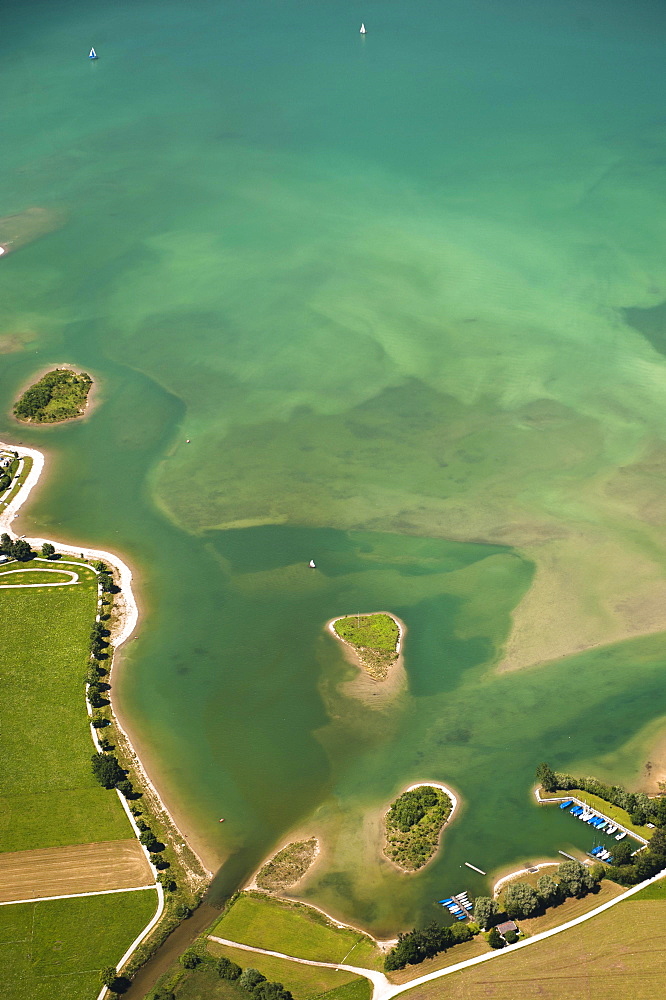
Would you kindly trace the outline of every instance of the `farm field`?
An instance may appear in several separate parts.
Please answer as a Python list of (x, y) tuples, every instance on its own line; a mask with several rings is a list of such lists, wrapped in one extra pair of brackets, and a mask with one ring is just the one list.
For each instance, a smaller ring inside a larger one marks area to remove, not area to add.
[(406, 1000), (514, 1000), (518, 997), (522, 1000), (569, 1000), (573, 997), (589, 1000), (593, 997), (602, 997), (606, 1000), (641, 1000), (661, 996), (666, 988), (666, 924), (663, 896), (659, 899), (630, 899), (581, 925), (515, 953), (419, 986), (404, 994)]
[[(132, 836), (131, 827), (116, 797), (95, 782), (89, 768), (93, 750), (85, 707), (84, 687), (89, 651), (89, 634), (97, 609), (97, 585), (94, 570), (81, 564), (80, 583), (71, 586), (18, 589), (2, 588), (2, 578), (7, 572), (12, 583), (17, 583), (17, 563), (9, 563), (0, 574), (0, 618), (5, 624), (0, 652), (0, 674), (3, 679), (0, 752), (5, 765), (0, 776), (0, 851), (17, 851), (99, 841), (122, 840)], [(20, 565), (25, 568), (43, 570), (44, 563), (32, 561)], [(28, 583), (35, 574), (24, 574)]]
[[(215, 957), (224, 955), (243, 968), (252, 967), (262, 973), (268, 980), (281, 983), (291, 992), (296, 1000), (305, 1000), (325, 994), (353, 982), (364, 984), (369, 982), (351, 973), (301, 964), (252, 952), (221, 945), (213, 941), (208, 941), (207, 946), (209, 953)], [(370, 987), (366, 985), (365, 992), (369, 1000)]]
[(52, 1000), (56, 997), (68, 1000), (94, 1000), (100, 989), (100, 971), (115, 964), (154, 914), (156, 907), (156, 892), (146, 890), (138, 892), (2, 906), (0, 910), (0, 953), (3, 963), (3, 974), (0, 989), (1, 1000)]
[(375, 969), (383, 969), (382, 956), (369, 937), (349, 929), (336, 928), (310, 908), (281, 902), (272, 898), (243, 894), (213, 927), (211, 933), (220, 937), (302, 958), (331, 962), (344, 961), (348, 964)]
[(154, 884), (154, 876), (138, 841), (133, 838), (128, 840), (0, 854), (0, 902), (43, 897), (55, 895), (145, 886)]

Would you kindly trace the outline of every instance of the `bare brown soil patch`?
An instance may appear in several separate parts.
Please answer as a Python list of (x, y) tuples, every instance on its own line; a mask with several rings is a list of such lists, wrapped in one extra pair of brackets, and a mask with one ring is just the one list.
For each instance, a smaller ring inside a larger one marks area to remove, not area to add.
[(153, 873), (137, 840), (125, 840), (0, 854), (0, 902), (97, 891), (145, 886), (154, 883)]

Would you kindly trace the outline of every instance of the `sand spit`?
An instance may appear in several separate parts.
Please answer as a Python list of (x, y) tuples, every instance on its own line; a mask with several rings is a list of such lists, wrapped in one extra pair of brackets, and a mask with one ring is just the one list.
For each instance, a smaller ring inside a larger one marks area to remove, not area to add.
[[(114, 650), (109, 679), (113, 676), (118, 648), (130, 638), (138, 624), (138, 607), (132, 588), (132, 573), (128, 565), (115, 554), (107, 551), (61, 543), (54, 539), (38, 538), (29, 538), (30, 545), (37, 548), (47, 541), (51, 542), (59, 552), (80, 556), (89, 560), (101, 560), (113, 567), (114, 575), (121, 589), (114, 603), (116, 613), (111, 625), (111, 640)], [(187, 838), (178, 827), (170, 811), (151, 780), (135, 750), (127, 733), (114, 712), (114, 722), (125, 743), (125, 747), (155, 811), (160, 815), (170, 833), (174, 848), (193, 887), (202, 887), (213, 874), (205, 865)], [(0, 447), (17, 453), (20, 458), (32, 458), (32, 466), (22, 487), (0, 515), (0, 533), (5, 532), (14, 537), (19, 537), (10, 527), (30, 493), (39, 481), (45, 465), (44, 455), (38, 450), (0, 442)]]

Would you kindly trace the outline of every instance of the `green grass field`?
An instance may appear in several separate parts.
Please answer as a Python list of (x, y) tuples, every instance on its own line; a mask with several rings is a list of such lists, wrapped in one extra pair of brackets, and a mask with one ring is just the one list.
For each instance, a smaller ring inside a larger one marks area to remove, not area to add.
[[(262, 973), (268, 980), (281, 983), (291, 992), (296, 1000), (309, 1000), (331, 992), (348, 984), (360, 982), (362, 985), (370, 982), (350, 973), (299, 964), (287, 960), (274, 958), (257, 953), (219, 945), (214, 942), (208, 942), (208, 950), (215, 958), (223, 954), (243, 968), (252, 967)], [(364, 986), (365, 992), (369, 998), (369, 986)]]
[(307, 958), (319, 961), (339, 962), (372, 969), (381, 969), (383, 965), (382, 957), (372, 940), (359, 932), (335, 927), (310, 908), (282, 902), (270, 897), (242, 894), (212, 929), (211, 933), (224, 938), (302, 958)]
[(652, 1000), (666, 993), (666, 923), (662, 895), (657, 899), (632, 897), (583, 924), (513, 954), (508, 953), (495, 960), (422, 985), (404, 993), (405, 1000), (488, 1000), (537, 1000), (565, 1000), (600, 997), (604, 1000)]
[(338, 620), (334, 625), (334, 629), (340, 637), (352, 644), (382, 651), (395, 651), (399, 636), (398, 627), (391, 617), (385, 614), (377, 614), (373, 615), (359, 616), (354, 615)]
[[(0, 589), (0, 619), (4, 623), (0, 651), (0, 675), (3, 679), (3, 696), (0, 705), (0, 754), (4, 765), (0, 773), (0, 851), (11, 851), (126, 838), (132, 836), (131, 828), (116, 796), (99, 786), (91, 776), (90, 761), (93, 750), (85, 707), (84, 687), (89, 651), (89, 633), (97, 611), (97, 589), (95, 572), (81, 564), (81, 583), (72, 586), (25, 589)], [(42, 562), (27, 562), (25, 567), (43, 569)], [(7, 569), (16, 570), (16, 563), (11, 563)]]
[(101, 986), (100, 970), (115, 964), (154, 914), (157, 902), (154, 890), (5, 906), (0, 907), (0, 953), (3, 971), (0, 980), (0, 997), (4, 1000), (52, 1000), (59, 998), (70, 1000), (94, 1000)]

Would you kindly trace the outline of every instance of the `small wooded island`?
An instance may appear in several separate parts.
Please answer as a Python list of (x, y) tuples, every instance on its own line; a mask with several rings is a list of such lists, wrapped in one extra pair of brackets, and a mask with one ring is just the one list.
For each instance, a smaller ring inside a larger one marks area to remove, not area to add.
[(378, 612), (364, 615), (352, 615), (339, 618), (329, 623), (329, 627), (335, 636), (352, 648), (355, 658), (371, 677), (377, 680), (385, 680), (388, 675), (389, 669), (398, 659), (400, 652), (402, 631), (399, 623), (393, 616), (387, 613)]
[(31, 423), (55, 423), (83, 416), (93, 379), (86, 373), (79, 373), (67, 367), (48, 372), (24, 392), (14, 406), (13, 413), (18, 420)]
[(454, 805), (450, 797), (440, 788), (433, 785), (424, 784), (407, 790), (396, 799), (385, 816), (386, 840), (384, 852), (387, 858), (404, 871), (415, 872), (422, 868), (437, 852), (441, 832), (452, 812)]

